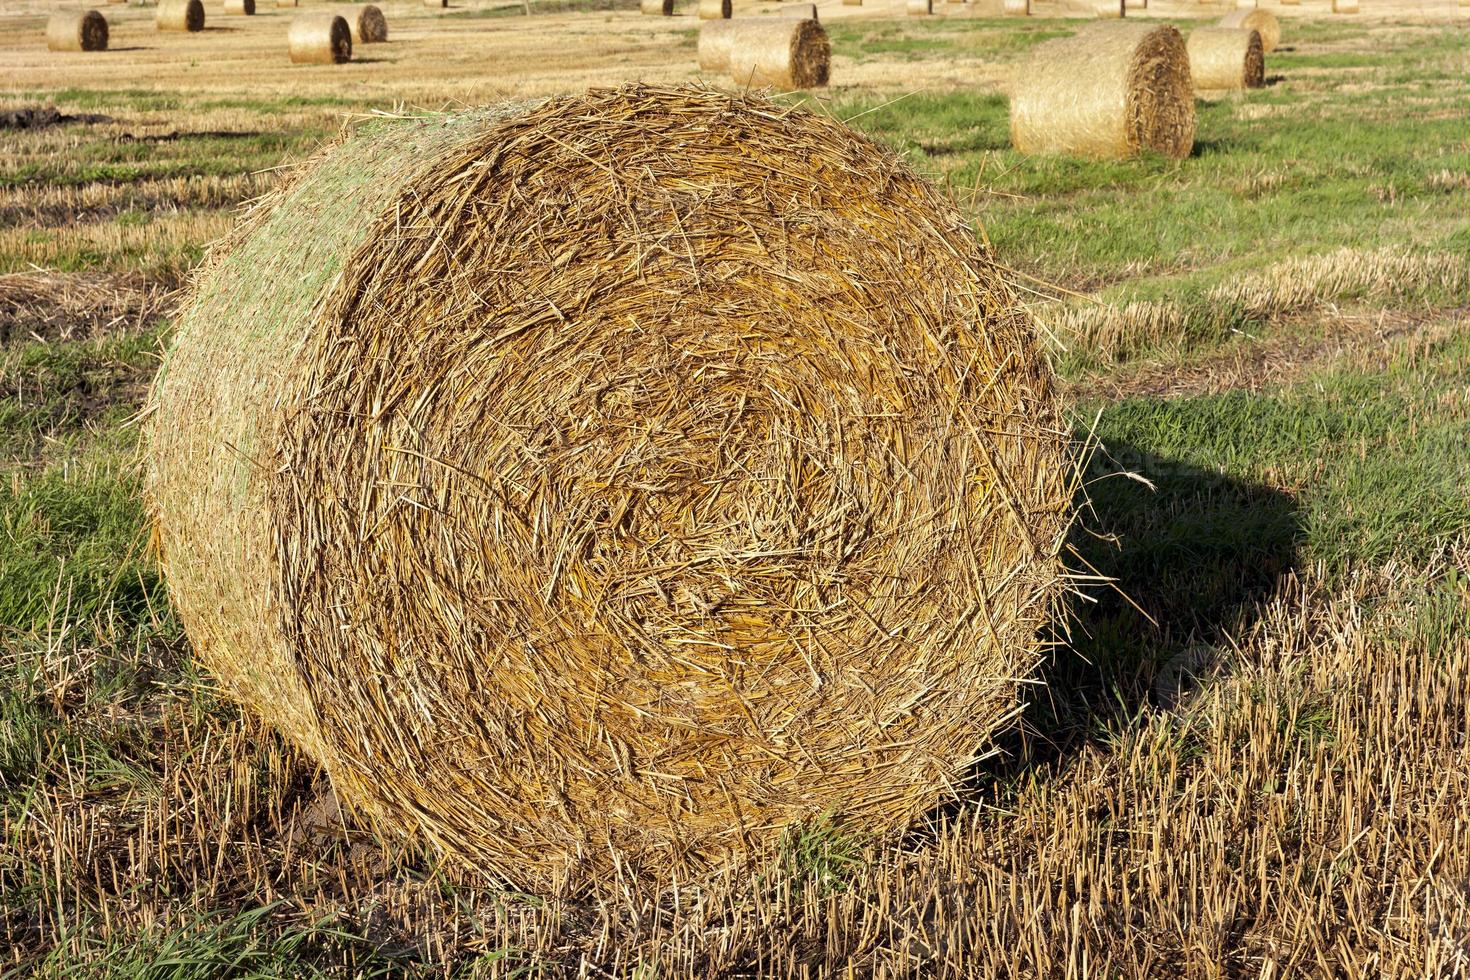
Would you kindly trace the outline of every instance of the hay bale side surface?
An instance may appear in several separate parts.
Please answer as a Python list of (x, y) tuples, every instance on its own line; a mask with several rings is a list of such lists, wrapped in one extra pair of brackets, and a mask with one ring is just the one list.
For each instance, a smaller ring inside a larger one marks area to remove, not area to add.
[(1226, 27), (1205, 27), (1194, 29), (1187, 40), (1191, 78), (1196, 91), (1235, 90), (1261, 87), (1264, 83), (1264, 58), (1262, 41), (1257, 31)]
[[(863, 0), (842, 0), (842, 5), (847, 6), (863, 6)], [(1466, 1), (1470, 3), (1470, 0)]]
[(640, 0), (640, 12), (645, 15), (658, 16), (674, 16), (674, 0)]
[(1263, 53), (1269, 53), (1279, 46), (1281, 34), (1279, 20), (1268, 11), (1259, 9), (1239, 9), (1220, 19), (1219, 26), (1247, 30), (1254, 30), (1260, 34)]
[(155, 13), (155, 25), (158, 30), (197, 32), (203, 29), (205, 22), (205, 11), (201, 0), (160, 0)]
[(731, 0), (700, 0), (697, 10), (698, 18), (702, 20), (718, 20), (729, 19), (732, 14), (732, 5)]
[(527, 887), (585, 888), (614, 870), (662, 877), (769, 859), (789, 822), (830, 811), (856, 831), (895, 833), (936, 803), (1013, 713), (1061, 587), (1057, 560), (1073, 492), (1066, 433), (1048, 367), (1016, 300), (955, 207), (886, 148), (829, 118), (750, 97), (635, 87), (486, 112), (362, 122), (260, 205), (197, 274), (149, 401), (146, 494), (170, 591), (198, 655), (226, 689), (321, 759), (341, 797), (391, 829), (424, 836), (454, 858)]
[(742, 87), (771, 87), (783, 90), (809, 89), (828, 85), (830, 70), (830, 44), (825, 30), (816, 20), (781, 17), (771, 17), (729, 22), (735, 27), (728, 48), (728, 72), (733, 83)]
[(288, 44), (290, 60), (297, 64), (340, 64), (351, 60), (352, 42), (351, 30), (345, 18), (333, 13), (314, 12), (300, 15), (293, 19), (288, 32)]
[(46, 32), (47, 48), (52, 51), (98, 52), (107, 50), (109, 35), (108, 22), (103, 14), (95, 10), (61, 10), (53, 13), (47, 21)]
[(1010, 16), (1029, 16), (1031, 13), (1031, 5), (1030, 0), (1003, 0), (1002, 14)]
[(1096, 16), (1101, 19), (1117, 19), (1126, 17), (1126, 6), (1123, 0), (1104, 0), (1095, 5)]
[(906, 0), (905, 7), (908, 16), (927, 16), (933, 14), (933, 0)]
[(370, 3), (349, 8), (343, 14), (348, 22), (354, 44), (379, 43), (386, 42), (388, 38), (388, 29), (385, 17), (380, 8)]
[(255, 0), (224, 0), (223, 9), (225, 13), (230, 14), (250, 16), (256, 14), (256, 4)]
[(1176, 158), (1187, 156), (1193, 145), (1196, 121), (1187, 50), (1178, 30), (1170, 26), (1139, 22), (1092, 24), (1071, 37), (1042, 42), (1018, 68), (1011, 82), (1010, 128), (1013, 145), (1024, 153), (1064, 153), (1101, 158), (1124, 157), (1149, 149)]
[(813, 3), (789, 3), (783, 5), (776, 11), (775, 16), (804, 20), (819, 20), (817, 6)]
[(299, 0), (276, 0), (276, 6), (278, 9), (291, 8), (296, 8), (299, 4)]
[(1332, 13), (1340, 13), (1355, 14), (1359, 12), (1359, 5), (1358, 0), (1332, 0)]

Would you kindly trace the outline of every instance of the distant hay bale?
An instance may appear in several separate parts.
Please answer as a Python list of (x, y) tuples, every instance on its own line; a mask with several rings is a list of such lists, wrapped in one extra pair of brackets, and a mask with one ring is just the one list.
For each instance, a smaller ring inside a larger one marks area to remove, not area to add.
[(388, 41), (388, 29), (385, 17), (380, 8), (371, 4), (364, 4), (343, 9), (343, 15), (348, 22), (354, 44), (380, 43)]
[(1264, 83), (1264, 66), (1263, 45), (1258, 31), (1227, 27), (1203, 27), (1193, 30), (1187, 40), (1191, 79), (1196, 90), (1235, 90), (1261, 87)]
[(1359, 5), (1358, 0), (1333, 0), (1332, 5), (1332, 12), (1337, 13), (1355, 14), (1359, 12)]
[(1053, 39), (1036, 46), (1012, 78), (1010, 123), (1012, 142), (1023, 153), (1063, 153), (1106, 158), (1152, 151), (1177, 158), (1187, 156), (1192, 149), (1196, 124), (1187, 50), (1183, 39), (1173, 26), (1139, 22), (1092, 24), (1071, 37)]
[(52, 13), (47, 22), (46, 31), (47, 48), (52, 51), (97, 52), (106, 50), (108, 45), (109, 29), (106, 17), (97, 10), (61, 10)]
[(731, 0), (700, 0), (697, 10), (698, 18), (702, 20), (708, 20), (729, 19), (732, 14), (732, 5)]
[(351, 30), (346, 19), (338, 14), (313, 12), (297, 16), (291, 23), (288, 33), (289, 56), (293, 64), (337, 64), (350, 61), (352, 53), (352, 41)]
[(1101, 19), (1113, 19), (1126, 17), (1126, 7), (1125, 0), (1103, 0), (1095, 5), (1096, 16)]
[(256, 5), (255, 0), (224, 0), (223, 9), (225, 13), (250, 16), (256, 14)]
[(1220, 27), (1254, 30), (1260, 34), (1263, 54), (1269, 53), (1279, 46), (1281, 34), (1279, 21), (1271, 12), (1260, 9), (1239, 9), (1224, 16), (1219, 23)]
[(205, 11), (201, 0), (160, 0), (155, 13), (155, 25), (157, 30), (197, 32), (203, 29), (205, 22)]
[(640, 0), (640, 10), (642, 14), (656, 16), (674, 16), (674, 0)]
[(776, 11), (776, 16), (798, 19), (811, 20), (818, 20), (818, 9), (814, 3), (785, 3)]
[(449, 6), (448, 0), (422, 0), (422, 4), (424, 7), (441, 9), (446, 8)]
[(276, 0), (276, 8), (294, 8), (298, 6), (300, 0)]
[(1010, 16), (1029, 16), (1031, 13), (1031, 5), (1030, 0), (1003, 0), (1003, 5), (1002, 14)]
[[(847, 6), (863, 6), (863, 0), (842, 0), (842, 5)], [(1465, 0), (1465, 2), (1470, 3), (1470, 0)]]
[(905, 8), (908, 16), (925, 16), (933, 14), (933, 0), (906, 0)]
[(697, 48), (700, 71), (728, 73), (736, 85), (744, 86), (772, 86), (786, 90), (826, 86), (830, 70), (830, 44), (819, 22), (774, 16), (709, 22), (701, 25)]
[(257, 208), (193, 278), (146, 413), (146, 500), (171, 596), (199, 659), (223, 688), (322, 763), (340, 798), (387, 830), (417, 834), (460, 863), (526, 888), (582, 891), (620, 875), (681, 880), (766, 862), (791, 824), (828, 812), (855, 834), (898, 834), (965, 780), (1015, 712), (1063, 586), (1058, 560), (1074, 493), (1068, 434), (1048, 363), (1017, 298), (956, 207), (885, 146), (830, 117), (753, 96), (637, 86), (455, 115), (414, 113), (362, 121)]

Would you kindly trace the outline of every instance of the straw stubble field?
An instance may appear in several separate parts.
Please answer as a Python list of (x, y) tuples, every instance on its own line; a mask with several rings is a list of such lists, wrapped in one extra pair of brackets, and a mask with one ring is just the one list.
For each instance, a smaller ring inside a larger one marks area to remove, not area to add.
[(694, 18), (641, 18), (631, 11), (389, 7), (390, 41), (347, 66), (285, 66), (285, 10), (230, 21), (210, 6), (210, 31), (158, 37), (148, 9), (116, 6), (108, 60), (64, 63), (44, 50), (44, 15), (18, 4), (1, 9), (0, 109), (54, 105), (77, 120), (0, 133), (0, 822), (0, 970), (45, 976), (390, 975), (699, 977), (841, 973), (886, 976), (1457, 976), (1470, 964), (1470, 758), (1462, 738), (1470, 703), (1470, 416), (1470, 39), (1447, 5), (1415, 20), (1284, 15), (1282, 47), (1267, 57), (1267, 88), (1200, 101), (1194, 154), (1108, 162), (1021, 157), (1008, 147), (1005, 77), (1036, 43), (1077, 29), (1076, 21), (989, 21), (980, 9), (921, 21), (887, 11), (822, 5), (833, 48), (833, 86), (813, 105), (878, 137), (949, 189), (1015, 279), (1049, 344), (1078, 441), (1097, 445), (1068, 561), (1083, 577), (1018, 726), (1001, 737), (1001, 756), (900, 841), (865, 839), (821, 820), (788, 837), (767, 873), (670, 896), (631, 879), (591, 900), (496, 891), (344, 813), (313, 764), (216, 694), (168, 608), (140, 506), (136, 418), (170, 328), (173, 290), (246, 201), (272, 189), (284, 161), (307, 157), (347, 115), (398, 105), (444, 107), (630, 80), (681, 81), (694, 75)]

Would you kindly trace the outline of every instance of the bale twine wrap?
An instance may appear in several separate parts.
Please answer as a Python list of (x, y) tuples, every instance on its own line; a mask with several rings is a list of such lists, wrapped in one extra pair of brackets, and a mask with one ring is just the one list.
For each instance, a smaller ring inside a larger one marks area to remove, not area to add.
[(1193, 30), (1187, 41), (1191, 79), (1196, 90), (1232, 90), (1262, 87), (1264, 83), (1264, 58), (1262, 42), (1258, 31), (1226, 27), (1205, 27)]
[(640, 10), (642, 14), (657, 16), (674, 16), (674, 0), (640, 0)]
[(293, 19), (288, 32), (289, 57), (293, 64), (337, 64), (350, 61), (352, 53), (352, 41), (351, 30), (345, 18), (337, 14), (314, 12), (300, 15)]
[(830, 69), (830, 47), (825, 30), (815, 20), (796, 20), (778, 16), (711, 22), (701, 25), (697, 49), (699, 67), (702, 71), (728, 73), (734, 83), (743, 86), (769, 86), (786, 89), (822, 87), (828, 83)]
[(197, 32), (203, 29), (205, 22), (205, 11), (201, 0), (160, 0), (155, 13), (155, 25), (157, 30)]
[(818, 20), (818, 9), (814, 3), (794, 3), (792, 4), (784, 4), (776, 11), (776, 16), (804, 20)]
[(1135, 22), (1092, 24), (1071, 37), (1054, 39), (1036, 46), (1012, 79), (1010, 124), (1012, 143), (1024, 153), (1064, 153), (1106, 158), (1126, 156), (1150, 150), (1181, 159), (1192, 150), (1196, 121), (1187, 50), (1179, 32), (1171, 26)]
[(252, 16), (256, 13), (256, 5), (255, 0), (224, 0), (223, 9), (225, 13), (241, 15)]
[(90, 52), (105, 51), (108, 45), (109, 29), (106, 17), (97, 10), (62, 10), (52, 13), (47, 22), (46, 39), (48, 49), (52, 51), (71, 51)]
[(910, 16), (923, 16), (932, 15), (933, 11), (933, 0), (906, 0), (906, 13)]
[(729, 19), (732, 15), (732, 5), (731, 0), (700, 0), (697, 10), (698, 18), (702, 20), (718, 20)]
[(1010, 16), (1029, 16), (1031, 13), (1031, 4), (1030, 0), (1003, 0), (1002, 14)]
[(391, 830), (421, 833), (448, 854), (521, 886), (587, 887), (612, 865), (638, 874), (722, 868), (768, 857), (789, 822), (829, 812), (867, 832), (895, 831), (935, 803), (1014, 713), (1061, 583), (1057, 561), (1073, 487), (1051, 373), (1014, 298), (954, 206), (886, 148), (829, 118), (750, 96), (632, 87), (493, 111), (364, 122), (263, 203), (198, 273), (149, 401), (147, 498), (171, 592), (198, 654), (227, 689), (322, 760), (341, 795)]
[(1259, 33), (1261, 39), (1263, 54), (1272, 52), (1280, 43), (1280, 25), (1278, 19), (1269, 11), (1258, 9), (1239, 9), (1228, 14), (1221, 19), (1218, 26), (1246, 30), (1253, 30)]
[(386, 42), (388, 37), (388, 29), (385, 17), (380, 8), (369, 3), (348, 8), (343, 13), (348, 22), (354, 44), (379, 43)]

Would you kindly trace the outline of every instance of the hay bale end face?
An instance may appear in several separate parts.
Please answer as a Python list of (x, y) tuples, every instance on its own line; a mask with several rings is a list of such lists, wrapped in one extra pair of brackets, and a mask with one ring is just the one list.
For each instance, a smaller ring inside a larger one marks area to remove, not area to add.
[(107, 49), (109, 37), (109, 27), (105, 16), (96, 10), (63, 10), (52, 13), (47, 22), (46, 31), (47, 48), (52, 51), (99, 52)]
[(1128, 22), (1090, 25), (1071, 37), (1054, 39), (1036, 46), (1012, 78), (1010, 124), (1013, 145), (1021, 152), (1071, 154), (1100, 158), (1125, 157), (1149, 150), (1181, 159), (1193, 148), (1196, 121), (1187, 50), (1182, 36), (1173, 26)]
[(224, 0), (223, 8), (225, 13), (230, 14), (250, 16), (256, 14), (256, 5), (255, 0)]
[(640, 0), (640, 12), (645, 15), (656, 16), (674, 16), (674, 0)]
[(956, 208), (888, 149), (826, 116), (713, 90), (629, 88), (485, 111), (363, 121), (256, 209), (196, 277), (149, 401), (146, 492), (171, 593), (199, 656), (225, 688), (321, 760), (343, 800), (481, 870), (525, 887), (585, 890), (620, 873), (680, 879), (769, 859), (789, 824), (829, 812), (858, 832), (896, 833), (942, 798), (1012, 715), (1061, 587), (1057, 560), (1074, 491), (1066, 432), (1048, 366), (1017, 301)]
[(293, 64), (340, 64), (351, 60), (352, 42), (351, 30), (345, 17), (331, 13), (308, 13), (296, 17), (292, 22), (288, 32), (289, 57)]
[(1193, 30), (1187, 41), (1191, 78), (1196, 91), (1236, 90), (1262, 87), (1264, 83), (1264, 57), (1262, 41), (1257, 31), (1226, 27), (1206, 27)]
[(1259, 9), (1239, 9), (1223, 17), (1219, 23), (1220, 27), (1235, 28), (1245, 30), (1253, 30), (1259, 33), (1262, 45), (1263, 54), (1271, 52), (1279, 46), (1281, 34), (1279, 20), (1268, 11)]
[(385, 17), (380, 8), (371, 4), (349, 7), (342, 14), (349, 23), (353, 44), (382, 43), (388, 40), (388, 29)]
[(156, 10), (155, 17), (156, 29), (163, 31), (176, 31), (197, 32), (203, 30), (205, 22), (205, 11), (201, 0), (161, 0)]
[(729, 19), (732, 14), (732, 5), (731, 0), (700, 0), (697, 10), (698, 17), (702, 20), (716, 20)]
[(816, 20), (775, 17), (729, 22), (734, 29), (728, 50), (728, 72), (733, 83), (742, 87), (769, 87), (785, 91), (823, 87), (828, 84), (830, 71), (830, 44), (825, 30)]

